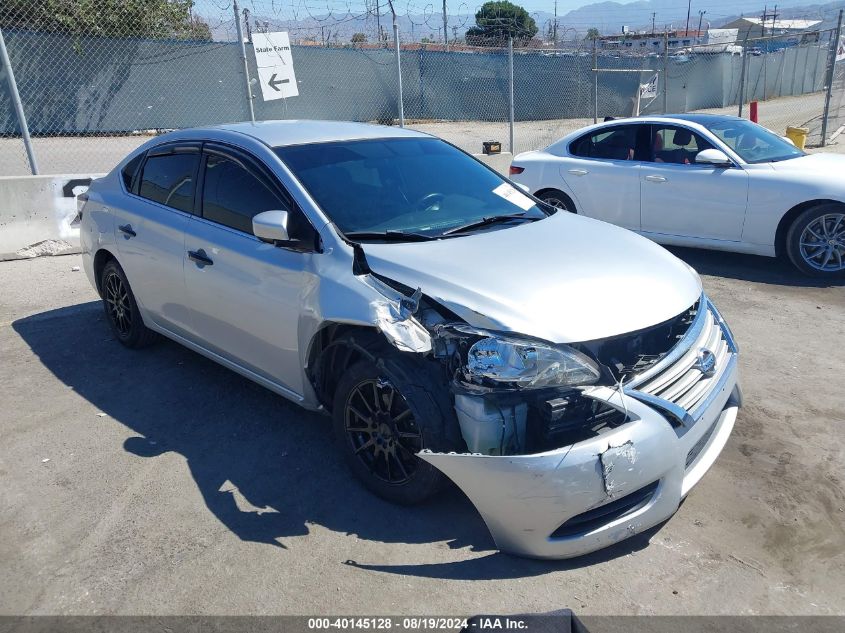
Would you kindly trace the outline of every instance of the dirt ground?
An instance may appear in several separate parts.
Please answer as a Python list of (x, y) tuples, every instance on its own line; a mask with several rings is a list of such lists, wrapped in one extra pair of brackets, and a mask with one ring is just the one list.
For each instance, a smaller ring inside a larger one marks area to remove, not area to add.
[(678, 249), (679, 256), (701, 271), (706, 289), (728, 319), (741, 346), (741, 377), (746, 399), (734, 433), (719, 460), (670, 521), (611, 549), (571, 561), (541, 562), (498, 554), (477, 512), (456, 488), (422, 508), (396, 508), (363, 491), (336, 457), (327, 418), (307, 412), (186, 349), (166, 341), (141, 352), (126, 351), (110, 335), (95, 295), (74, 256), (0, 263), (0, 509), (0, 614), (445, 614), (545, 612), (569, 607), (582, 614), (845, 614), (845, 491), (843, 485), (845, 402), (845, 287), (810, 283), (778, 261), (754, 257)]
[[(151, 137), (143, 135), (131, 136), (83, 137), (42, 137), (33, 139), (34, 151), (42, 174), (107, 173), (129, 153)], [(759, 123), (783, 135), (787, 126), (807, 126), (810, 130), (810, 142), (818, 143), (824, 100), (824, 93), (814, 93), (793, 97), (786, 97), (759, 102)], [(482, 142), (493, 140), (501, 142), (504, 150), (509, 150), (509, 127), (506, 120), (496, 121), (407, 121), (407, 127), (440, 137), (471, 153), (482, 153)], [(514, 153), (543, 148), (565, 135), (593, 123), (592, 117), (553, 120), (517, 121), (514, 127)], [(19, 138), (0, 138), (0, 176), (25, 175), (30, 174), (23, 145)], [(738, 106), (701, 110), (717, 114), (738, 115)], [(843, 151), (844, 135), (838, 138), (838, 151)]]

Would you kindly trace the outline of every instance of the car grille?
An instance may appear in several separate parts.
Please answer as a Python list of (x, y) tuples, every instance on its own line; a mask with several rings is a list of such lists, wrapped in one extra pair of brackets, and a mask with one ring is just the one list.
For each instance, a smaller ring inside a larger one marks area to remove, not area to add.
[(575, 516), (566, 521), (551, 534), (550, 538), (563, 538), (579, 536), (636, 512), (648, 504), (658, 487), (660, 481), (656, 481), (630, 494)]
[[(661, 407), (669, 416), (673, 423), (686, 426), (698, 419), (700, 412), (704, 409), (710, 395), (718, 385), (729, 368), (737, 350), (729, 331), (714, 307), (705, 299), (700, 302), (701, 311), (696, 317), (687, 334), (665, 360), (625, 385), (627, 392), (634, 397)], [(713, 368), (706, 372), (706, 352), (712, 353)]]

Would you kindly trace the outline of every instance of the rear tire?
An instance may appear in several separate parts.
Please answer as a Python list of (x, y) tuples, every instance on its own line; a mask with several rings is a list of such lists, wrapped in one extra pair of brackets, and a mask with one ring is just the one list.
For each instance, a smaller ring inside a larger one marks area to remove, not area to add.
[(157, 334), (145, 326), (130, 286), (124, 272), (116, 260), (110, 260), (105, 264), (101, 273), (100, 284), (103, 305), (108, 323), (116, 339), (126, 347), (135, 349), (145, 347), (153, 343), (158, 338)]
[(546, 190), (537, 195), (539, 199), (556, 208), (567, 212), (576, 213), (575, 206), (569, 197), (561, 191), (552, 189), (553, 190)]
[(430, 363), (415, 355), (395, 350), (385, 344), (372, 351), (372, 358), (364, 358), (348, 368), (339, 381), (333, 400), (333, 425), (337, 443), (345, 460), (355, 476), (374, 494), (395, 504), (414, 505), (423, 502), (438, 492), (446, 482), (446, 477), (437, 469), (415, 455), (424, 448), (438, 452), (462, 450), (458, 424), (446, 381)]
[(787, 233), (786, 240), (786, 252), (793, 265), (804, 274), (820, 278), (833, 278), (845, 276), (845, 205), (835, 204), (820, 204), (805, 211), (794, 220)]

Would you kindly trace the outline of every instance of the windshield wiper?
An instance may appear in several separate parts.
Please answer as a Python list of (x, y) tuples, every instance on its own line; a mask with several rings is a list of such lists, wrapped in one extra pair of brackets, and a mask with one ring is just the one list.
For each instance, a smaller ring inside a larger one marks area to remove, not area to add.
[(420, 233), (407, 232), (396, 230), (389, 230), (385, 231), (369, 231), (347, 232), (343, 235), (352, 240), (378, 240), (394, 242), (412, 242), (429, 241), (438, 238)]
[(448, 235), (470, 231), (474, 229), (498, 223), (516, 219), (523, 219), (526, 214), (525, 212), (510, 214), (484, 217), (479, 220), (463, 225), (446, 230), (442, 235)]

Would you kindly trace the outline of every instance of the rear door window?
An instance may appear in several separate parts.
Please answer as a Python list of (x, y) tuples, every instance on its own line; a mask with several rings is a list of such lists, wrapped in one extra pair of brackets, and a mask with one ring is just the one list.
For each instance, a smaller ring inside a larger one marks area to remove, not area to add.
[(195, 177), (199, 162), (200, 155), (198, 150), (149, 155), (144, 165), (140, 180), (139, 195), (144, 198), (178, 210), (190, 213), (193, 208), (194, 185)]
[(570, 153), (579, 157), (614, 160), (638, 160), (637, 151), (638, 130), (644, 126), (638, 125), (623, 125), (607, 128), (602, 128), (579, 138), (570, 145)]

